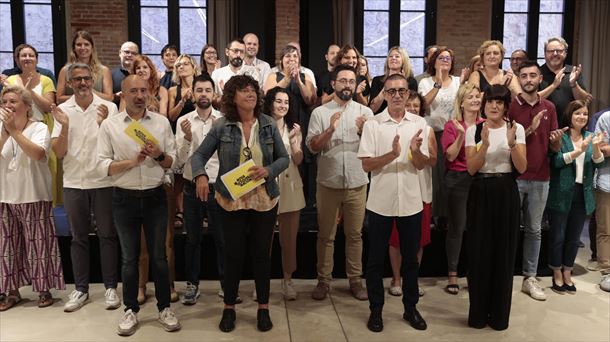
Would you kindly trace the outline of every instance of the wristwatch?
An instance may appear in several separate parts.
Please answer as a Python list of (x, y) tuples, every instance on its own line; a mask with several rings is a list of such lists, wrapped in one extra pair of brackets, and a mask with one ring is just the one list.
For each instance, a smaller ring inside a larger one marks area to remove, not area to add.
[(160, 163), (164, 161), (166, 156), (164, 152), (162, 152), (158, 157), (154, 158), (154, 160)]
[(438, 83), (435, 82), (433, 86), (433, 87), (437, 89), (441, 89), (442, 88), (442, 84)]

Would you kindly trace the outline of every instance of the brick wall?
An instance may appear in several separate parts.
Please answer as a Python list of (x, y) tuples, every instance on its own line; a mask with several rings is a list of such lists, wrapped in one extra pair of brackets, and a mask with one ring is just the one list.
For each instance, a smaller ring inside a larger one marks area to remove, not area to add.
[(276, 45), (275, 49), (276, 53), (276, 60), (278, 60), (282, 49), (288, 42), (295, 41), (299, 41), (300, 24), (299, 20), (300, 6), (300, 0), (276, 0)]
[(111, 68), (118, 66), (120, 62), (118, 55), (121, 43), (126, 41), (128, 37), (127, 2), (123, 0), (106, 0), (102, 1), (92, 0), (66, 0), (66, 7), (67, 17), (66, 19), (67, 27), (66, 31), (68, 36), (67, 40), (68, 48), (68, 54), (71, 49), (71, 42), (74, 33), (79, 30), (85, 30), (90, 32), (93, 37), (98, 56), (102, 63)]

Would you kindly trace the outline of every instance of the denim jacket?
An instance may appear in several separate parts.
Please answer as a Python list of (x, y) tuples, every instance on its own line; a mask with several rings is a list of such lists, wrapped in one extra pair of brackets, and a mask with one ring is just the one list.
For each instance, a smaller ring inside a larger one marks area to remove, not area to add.
[[(204, 167), (214, 152), (218, 150), (218, 157), (220, 162), (218, 178), (238, 166), (240, 162), (240, 153), (242, 141), (242, 134), (236, 122), (228, 121), (224, 116), (216, 121), (207, 136), (192, 156), (192, 170), (193, 180), (202, 175), (207, 175)], [(272, 198), (279, 196), (279, 186), (276, 179), (280, 173), (288, 167), (289, 161), (289, 156), (286, 150), (274, 120), (265, 114), (259, 114), (258, 119), (259, 131), (259, 140), (263, 156), (263, 165), (267, 170), (268, 174), (265, 185), (268, 195)], [(230, 194), (222, 181), (216, 181), (216, 189), (224, 198), (231, 199)]]

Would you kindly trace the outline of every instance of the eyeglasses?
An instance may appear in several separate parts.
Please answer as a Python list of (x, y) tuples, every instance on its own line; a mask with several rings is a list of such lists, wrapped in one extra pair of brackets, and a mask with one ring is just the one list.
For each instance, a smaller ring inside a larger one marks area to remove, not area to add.
[(138, 52), (134, 51), (126, 50), (122, 50), (122, 53), (125, 55), (132, 55), (134, 56), (138, 54)]
[(243, 156), (246, 161), (252, 159), (252, 152), (251, 150), (247, 145), (242, 151)]
[(511, 57), (510, 60), (512, 62), (522, 61), (526, 59), (527, 58), (519, 57)]
[(86, 82), (92, 81), (92, 76), (78, 76), (76, 77), (72, 77), (71, 80), (79, 83), (83, 81), (87, 81)]
[(241, 49), (234, 48), (232, 49), (226, 49), (236, 54), (244, 54), (245, 52), (245, 50)]
[(436, 59), (444, 62), (450, 62), (454, 59), (450, 56), (441, 56)]
[(546, 50), (546, 53), (553, 55), (556, 54), (562, 55), (567, 50), (563, 49), (555, 49), (551, 50)]
[(404, 88), (392, 88), (388, 89), (385, 89), (384, 92), (392, 97), (396, 95), (397, 93), (400, 97), (404, 97), (405, 95), (408, 91), (408, 89)]
[(343, 78), (341, 79), (336, 80), (337, 83), (340, 83), (344, 85), (348, 84), (351, 85), (355, 85), (357, 80), (353, 79), (348, 80), (348, 79)]

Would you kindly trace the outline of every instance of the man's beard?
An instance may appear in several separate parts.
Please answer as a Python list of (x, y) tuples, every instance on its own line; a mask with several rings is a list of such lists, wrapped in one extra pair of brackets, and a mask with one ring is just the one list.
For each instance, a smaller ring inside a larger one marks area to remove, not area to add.
[(344, 89), (340, 91), (335, 91), (336, 94), (338, 98), (344, 101), (348, 101), (348, 100), (352, 99), (353, 93), (350, 89), (348, 94), (347, 92), (346, 94), (345, 89)]
[(243, 59), (239, 57), (236, 57), (230, 60), (230, 64), (234, 67), (241, 67), (243, 63)]
[(207, 101), (203, 101), (204, 99), (199, 99), (197, 102), (197, 107), (201, 108), (202, 109), (206, 109), (210, 107), (212, 103), (211, 104), (211, 100), (207, 99), (204, 100), (208, 100)]

